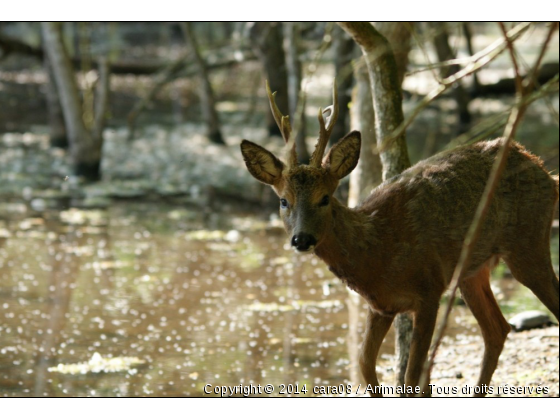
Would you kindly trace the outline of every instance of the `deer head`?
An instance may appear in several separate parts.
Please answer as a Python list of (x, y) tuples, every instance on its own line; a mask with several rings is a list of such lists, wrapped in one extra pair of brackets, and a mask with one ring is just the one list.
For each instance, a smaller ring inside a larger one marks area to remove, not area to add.
[(320, 131), (314, 152), (308, 165), (298, 163), (295, 147), (295, 139), (291, 132), (289, 117), (282, 115), (275, 102), (275, 93), (271, 93), (268, 81), (266, 87), (272, 112), (286, 144), (286, 159), (282, 160), (266, 149), (244, 139), (241, 144), (241, 151), (248, 170), (257, 180), (271, 186), (280, 199), (280, 215), (291, 238), (291, 245), (297, 252), (309, 252), (319, 245), (333, 223), (333, 195), (340, 180), (350, 173), (356, 166), (360, 152), (361, 137), (359, 132), (353, 131), (340, 140), (323, 156), (338, 115), (338, 109), (336, 89), (333, 85), (333, 105), (324, 110), (320, 109), (318, 115)]

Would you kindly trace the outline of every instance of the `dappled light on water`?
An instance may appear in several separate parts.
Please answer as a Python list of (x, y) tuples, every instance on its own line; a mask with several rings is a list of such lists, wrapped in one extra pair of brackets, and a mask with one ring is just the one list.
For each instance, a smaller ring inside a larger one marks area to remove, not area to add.
[(204, 384), (228, 385), (254, 382), (325, 383), (346, 381), (348, 364), (346, 344), (348, 314), (345, 308), (346, 289), (331, 278), (314, 258), (299, 259), (284, 249), (284, 236), (278, 228), (240, 216), (236, 219), (243, 231), (234, 229), (227, 217), (219, 218), (212, 229), (203, 229), (202, 214), (181, 209), (139, 204), (118, 204), (107, 210), (70, 210), (33, 217), (20, 214), (8, 221), (4, 229), (12, 233), (0, 251), (0, 280), (3, 315), (0, 322), (2, 341), (0, 348), (0, 394), (8, 395), (202, 395)]
[[(203, 396), (205, 386), (235, 386), (241, 384), (290, 384), (302, 386), (353, 384), (360, 378), (353, 358), (364, 328), (365, 308), (358, 302), (358, 312), (349, 308), (352, 297), (315, 256), (295, 255), (286, 245), (285, 233), (276, 223), (239, 213), (218, 215), (209, 219), (205, 213), (178, 206), (121, 201), (103, 210), (71, 209), (31, 213), (4, 206), (0, 235), (0, 396)], [(478, 330), (464, 307), (457, 307), (447, 340), (452, 348), (457, 343), (479, 350)], [(434, 370), (436, 379), (476, 381), (457, 364), (452, 364), (444, 349), (444, 362)], [(379, 373), (383, 383), (393, 384), (393, 336), (389, 336), (382, 348)], [(348, 325), (357, 325), (356, 334)]]

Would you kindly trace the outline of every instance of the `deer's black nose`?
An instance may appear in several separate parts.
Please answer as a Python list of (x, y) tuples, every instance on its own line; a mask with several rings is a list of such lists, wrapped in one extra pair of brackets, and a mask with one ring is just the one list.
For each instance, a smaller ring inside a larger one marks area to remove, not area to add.
[(291, 244), (297, 251), (301, 252), (305, 252), (311, 250), (315, 246), (317, 242), (315, 238), (311, 235), (304, 233), (298, 233), (292, 237)]

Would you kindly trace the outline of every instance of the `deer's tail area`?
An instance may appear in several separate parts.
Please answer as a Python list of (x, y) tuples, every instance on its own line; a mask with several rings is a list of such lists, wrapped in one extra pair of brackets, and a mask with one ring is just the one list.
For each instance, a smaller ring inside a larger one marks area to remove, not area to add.
[(556, 184), (556, 191), (558, 194), (559, 190), (559, 175), (551, 175)]

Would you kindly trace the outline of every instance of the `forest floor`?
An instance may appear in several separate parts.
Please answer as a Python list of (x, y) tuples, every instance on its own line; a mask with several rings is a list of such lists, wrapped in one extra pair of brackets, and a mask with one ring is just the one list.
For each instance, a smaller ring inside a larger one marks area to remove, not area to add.
[[(490, 396), (511, 397), (520, 396), (559, 397), (559, 331), (558, 326), (550, 327), (519, 332), (511, 332), (508, 336), (496, 370), (491, 381), (492, 391), (487, 394)], [(433, 396), (450, 396), (446, 393), (455, 386), (457, 389), (456, 396), (473, 393), (471, 389), (462, 387), (468, 386), (475, 387), (478, 376), (483, 354), (483, 342), (480, 334), (459, 336), (455, 341), (445, 338), (436, 358), (436, 366), (430, 382), (435, 385)], [(538, 392), (537, 387), (542, 387), (542, 391)], [(532, 393), (528, 387), (533, 387)], [(436, 386), (440, 388), (438, 393)]]

